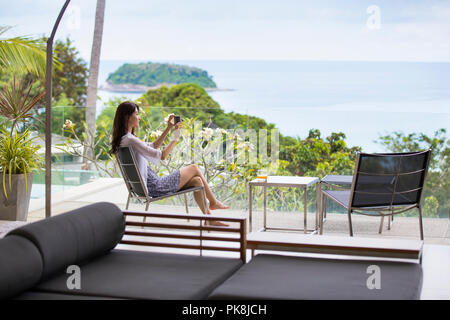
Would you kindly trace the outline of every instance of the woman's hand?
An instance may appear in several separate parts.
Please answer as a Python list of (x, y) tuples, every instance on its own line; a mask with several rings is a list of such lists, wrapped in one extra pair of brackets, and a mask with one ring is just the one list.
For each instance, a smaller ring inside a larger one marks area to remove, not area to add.
[(180, 129), (182, 126), (182, 122), (178, 122), (178, 123), (174, 125), (174, 130)]
[(174, 119), (175, 115), (174, 114), (171, 114), (170, 116), (169, 114), (168, 123), (167, 127), (169, 128), (171, 128), (175, 125), (174, 123)]

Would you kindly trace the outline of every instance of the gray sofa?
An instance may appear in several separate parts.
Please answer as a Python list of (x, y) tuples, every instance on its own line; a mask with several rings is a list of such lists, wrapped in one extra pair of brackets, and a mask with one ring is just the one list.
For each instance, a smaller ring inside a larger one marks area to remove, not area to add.
[[(33, 299), (206, 299), (211, 291), (237, 270), (242, 264), (241, 259), (230, 259), (177, 254), (155, 253), (114, 249), (122, 238), (125, 228), (125, 220), (121, 210), (115, 205), (108, 203), (97, 203), (70, 212), (33, 223), (14, 230), (0, 240), (0, 298)], [(68, 289), (67, 282), (69, 275), (66, 271), (69, 265), (78, 265), (81, 270), (81, 289)]]
[[(97, 203), (73, 211), (23, 226), (8, 233), (0, 242), (0, 299), (165, 299), (169, 300), (242, 299), (417, 299), (420, 295), (422, 280), (422, 270), (420, 264), (336, 260), (267, 255), (258, 255), (245, 265), (241, 259), (198, 256), (186, 254), (149, 252), (116, 249), (117, 244), (123, 239), (126, 224), (123, 212), (115, 205), (108, 203)], [(383, 278), (381, 290), (367, 290), (366, 281), (368, 276), (365, 272), (368, 264), (376, 264), (380, 266)], [(81, 289), (69, 289), (67, 283), (70, 276), (66, 271), (69, 265), (78, 265), (81, 271)]]
[[(209, 299), (220, 300), (238, 299), (253, 300), (280, 299), (287, 300), (291, 299), (299, 300), (419, 300), (422, 284), (422, 270), (420, 264), (382, 261), (369, 261), (326, 259), (261, 254), (255, 256), (250, 263), (246, 264), (209, 295)], [(381, 289), (368, 289), (367, 280), (371, 274), (367, 274), (367, 267), (374, 264), (379, 266), (381, 271)]]

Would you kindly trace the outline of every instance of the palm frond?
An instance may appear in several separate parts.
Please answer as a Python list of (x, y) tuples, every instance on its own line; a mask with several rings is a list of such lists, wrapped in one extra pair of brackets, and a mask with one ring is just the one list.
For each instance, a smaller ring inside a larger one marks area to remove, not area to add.
[(7, 32), (8, 30), (12, 29), (12, 26), (1, 26), (0, 24), (0, 35), (2, 35), (2, 34)]
[(46, 51), (44, 43), (42, 41), (23, 37), (17, 37), (13, 38), (0, 40), (0, 66), (5, 69), (7, 69), (15, 73), (29, 72), (43, 78), (45, 76), (46, 64)]
[[(33, 39), (27, 36), (20, 36), (18, 37), (0, 39), (0, 67), (15, 74), (31, 73), (36, 75), (41, 78), (45, 78), (46, 66), (46, 42), (42, 39)], [(0, 26), (0, 36), (12, 28), (8, 26)], [(61, 67), (61, 63), (53, 56), (53, 61), (56, 67)]]

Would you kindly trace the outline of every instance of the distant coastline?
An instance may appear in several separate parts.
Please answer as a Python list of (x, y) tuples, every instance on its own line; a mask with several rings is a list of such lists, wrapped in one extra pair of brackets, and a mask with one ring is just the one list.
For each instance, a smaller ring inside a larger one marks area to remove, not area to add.
[[(175, 83), (162, 83), (155, 86), (148, 86), (136, 84), (114, 84), (110, 82), (106, 82), (100, 86), (99, 89), (100, 90), (112, 92), (129, 93), (144, 93), (152, 89), (157, 89), (164, 86), (169, 87), (177, 84)], [(207, 92), (228, 91), (233, 91), (236, 89), (216, 88), (204, 88)]]
[[(324, 137), (334, 132), (344, 132), (347, 138), (346, 143), (351, 146), (362, 146), (366, 152), (386, 152), (384, 148), (374, 141), (381, 135), (386, 135), (395, 131), (401, 131), (406, 133), (419, 132), (432, 136), (438, 128), (449, 128), (450, 93), (449, 89), (450, 63), (382, 62), (276, 61), (176, 61), (174, 63), (194, 65), (213, 74), (216, 83), (222, 88), (232, 88), (236, 90), (226, 93), (218, 91), (208, 93), (225, 111), (255, 116), (275, 124), (283, 135), (307, 137), (309, 129), (314, 128), (319, 130)], [(147, 88), (137, 92), (100, 91), (98, 95), (102, 97), (102, 102), (125, 96), (132, 100), (138, 99)], [(109, 74), (128, 61), (103, 62), (98, 84), (105, 84)]]

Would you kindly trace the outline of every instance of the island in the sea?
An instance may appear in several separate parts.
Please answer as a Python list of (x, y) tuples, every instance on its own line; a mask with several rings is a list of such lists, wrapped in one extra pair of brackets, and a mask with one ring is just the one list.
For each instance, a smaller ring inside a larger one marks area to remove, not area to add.
[(128, 63), (124, 64), (115, 71), (109, 74), (105, 84), (99, 88), (106, 91), (127, 92), (145, 92), (150, 89), (156, 89), (162, 86), (169, 86), (185, 83), (194, 83), (204, 88), (208, 91), (222, 90), (224, 89), (218, 89), (216, 84), (212, 79), (208, 72), (199, 68), (183, 65), (164, 63), (155, 63), (149, 62), (133, 64)]

